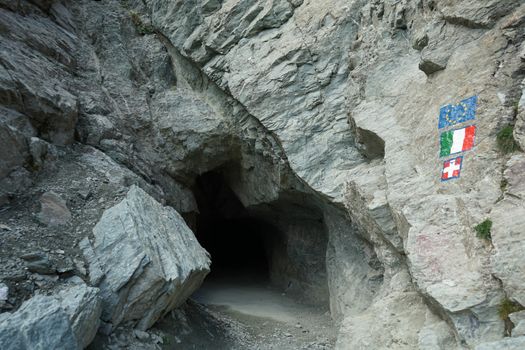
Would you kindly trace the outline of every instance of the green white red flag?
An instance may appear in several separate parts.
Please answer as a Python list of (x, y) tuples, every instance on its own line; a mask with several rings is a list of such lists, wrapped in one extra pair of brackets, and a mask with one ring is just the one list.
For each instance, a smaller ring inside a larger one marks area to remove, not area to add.
[(476, 126), (472, 125), (462, 128), (448, 131), (441, 133), (440, 138), (440, 157), (445, 157), (449, 155), (467, 151), (473, 148), (474, 143), (474, 139), (476, 130)]

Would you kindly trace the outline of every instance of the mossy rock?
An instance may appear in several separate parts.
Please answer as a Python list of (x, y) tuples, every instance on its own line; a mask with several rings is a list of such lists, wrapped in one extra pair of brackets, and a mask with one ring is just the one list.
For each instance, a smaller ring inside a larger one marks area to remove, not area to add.
[(514, 138), (513, 134), (514, 126), (510, 125), (507, 125), (498, 132), (497, 136), (497, 140), (498, 148), (505, 154), (511, 153), (519, 149), (518, 145)]
[(491, 240), (491, 234), (492, 222), (490, 219), (486, 219), (481, 223), (476, 226), (475, 227), (476, 235), (477, 237), (482, 239)]

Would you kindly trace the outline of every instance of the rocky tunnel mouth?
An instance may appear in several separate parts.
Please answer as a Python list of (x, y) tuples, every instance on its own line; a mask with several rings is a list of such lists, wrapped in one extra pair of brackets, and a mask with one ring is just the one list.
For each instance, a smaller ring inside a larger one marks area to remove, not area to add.
[(270, 277), (269, 270), (269, 259), (270, 242), (276, 238), (279, 234), (276, 228), (258, 218), (252, 217), (226, 183), (221, 173), (213, 171), (202, 175), (197, 179), (194, 191), (198, 205), (199, 211), (195, 224), (195, 234), (200, 244), (207, 250), (211, 257), (212, 263), (211, 272), (207, 279), (212, 279), (250, 277), (259, 281), (269, 281)]
[(231, 289), (253, 286), (269, 288), (292, 297), (299, 302), (328, 308), (329, 298), (326, 268), (326, 250), (328, 240), (322, 214), (313, 203), (309, 203), (307, 196), (291, 193), (282, 194), (276, 201), (245, 207), (235, 192), (231, 188), (225, 171), (219, 169), (202, 174), (196, 179), (193, 189), (199, 211), (192, 225), (197, 239), (203, 248), (207, 250), (211, 258), (211, 271), (203, 285), (203, 290), (212, 285), (218, 285)]

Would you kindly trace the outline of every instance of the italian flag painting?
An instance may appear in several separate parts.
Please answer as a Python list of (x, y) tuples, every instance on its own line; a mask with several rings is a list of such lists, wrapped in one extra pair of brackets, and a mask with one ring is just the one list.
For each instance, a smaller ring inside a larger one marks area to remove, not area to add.
[(440, 157), (445, 157), (449, 155), (466, 151), (471, 150), (474, 144), (474, 139), (476, 130), (476, 126), (472, 125), (460, 129), (452, 130), (441, 133), (440, 138)]

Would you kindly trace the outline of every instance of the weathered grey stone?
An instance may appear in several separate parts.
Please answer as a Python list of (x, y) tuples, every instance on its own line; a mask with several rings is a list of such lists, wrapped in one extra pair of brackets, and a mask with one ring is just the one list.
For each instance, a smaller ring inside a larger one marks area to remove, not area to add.
[(386, 196), (386, 182), (384, 176), (384, 165), (382, 161), (376, 161), (366, 165), (355, 167), (349, 175), (347, 185), (345, 189), (345, 204), (351, 213), (353, 218), (362, 229), (362, 233), (369, 239), (373, 231), (378, 237), (383, 239), (390, 243), (399, 252), (403, 251), (403, 243), (401, 237), (397, 234), (397, 230)]
[[(349, 315), (343, 320), (336, 348), (341, 350), (348, 349), (414, 349), (418, 348), (418, 333), (425, 321), (426, 308), (417, 292), (411, 291), (406, 274), (402, 274), (391, 281), (394, 292), (390, 289), (387, 294), (378, 296), (374, 303), (365, 311), (356, 315)], [(374, 334), (373, 338), (369, 334)]]
[(524, 258), (523, 254), (519, 254), (525, 249), (525, 232), (523, 228), (525, 224), (525, 208), (521, 200), (525, 197), (525, 185), (523, 181), (523, 174), (525, 170), (525, 157), (522, 153), (514, 156), (507, 162), (504, 174), (504, 178), (506, 185), (504, 198), (495, 205), (490, 214), (490, 218), (493, 222), (491, 231), (492, 235), (492, 241), (495, 248), (491, 258), (492, 267), (495, 274), (503, 283), (507, 295), (522, 305), (525, 305), (525, 282), (522, 277), (525, 273)]
[(474, 40), (480, 36), (482, 31), (470, 30), (457, 26), (446, 23), (442, 21), (437, 21), (429, 23), (426, 29), (427, 43), (421, 52), (421, 59), (419, 63), (419, 68), (428, 75), (432, 74), (438, 71), (443, 70), (447, 67), (448, 62), (456, 47), (466, 44), (470, 40)]
[[(102, 2), (84, 1), (48, 4), (39, 1), (39, 10), (28, 2), (10, 3), (2, 7), (2, 65), (0, 69), (0, 102), (30, 119), (42, 139), (59, 143), (71, 139), (77, 99), (80, 113), (79, 139), (95, 146), (163, 189), (166, 202), (182, 212), (197, 211), (189, 188), (198, 175), (230, 163), (241, 164), (228, 174), (230, 185), (247, 207), (275, 202), (290, 186), (299, 193), (315, 191), (329, 241), (326, 263), (332, 310), (336, 318), (346, 319), (338, 347), (367, 343), (362, 334), (351, 340), (343, 330), (368, 332), (378, 348), (405, 336), (408, 347), (451, 347), (443, 321), (429, 320), (426, 303), (430, 304), (468, 347), (502, 338), (503, 322), (497, 318), (497, 306), (505, 293), (517, 300), (523, 299), (521, 280), (522, 184), (519, 165), (509, 165), (504, 177), (511, 185), (502, 193), (501, 171), (507, 162), (497, 150), (495, 136), (500, 127), (513, 121), (517, 111), (515, 137), (523, 147), (525, 137), (523, 101), (518, 102), (522, 69), (524, 6), (520, 1), (374, 1), (236, 1), (127, 1), (144, 18), (150, 18), (159, 34), (139, 36), (121, 2), (114, 0)], [(478, 94), (476, 147), (464, 155), (464, 165), (460, 179), (448, 182), (438, 181), (443, 159), (439, 159), (437, 119), (439, 107)], [(20, 147), (10, 160), (0, 196), (11, 196), (22, 165), (20, 155), (28, 153)], [(131, 278), (154, 265), (144, 260), (128, 270), (117, 264), (126, 276), (119, 280), (124, 287), (110, 293), (125, 295)], [(487, 217), (493, 219), (493, 253), (489, 244), (477, 238), (472, 228)], [(396, 313), (403, 326), (395, 329), (397, 318), (382, 311), (391, 303), (413, 303), (413, 310)], [(127, 173), (107, 174), (108, 181), (130, 185)], [(98, 283), (100, 275), (92, 262), (92, 279)], [(103, 160), (85, 156), (81, 161), (95, 164)], [(28, 17), (7, 10), (30, 11)], [(134, 320), (145, 317), (138, 307)], [(402, 288), (395, 288), (396, 280), (403, 280)], [(376, 313), (380, 314), (378, 325), (372, 322)], [(66, 82), (75, 80), (75, 92)], [(382, 334), (391, 328), (394, 336)], [(491, 275), (501, 278), (503, 287)], [(72, 49), (79, 49), (73, 60)]]
[(88, 144), (97, 145), (101, 140), (106, 139), (111, 139), (116, 137), (116, 133), (114, 129), (115, 128), (112, 122), (106, 117), (102, 115), (93, 114), (86, 118), (81, 118), (79, 121), (79, 125), (81, 129), (83, 134), (81, 136), (82, 140)]
[(446, 59), (438, 59), (426, 56), (422, 56), (422, 60), (419, 64), (419, 69), (423, 71), (425, 74), (429, 75), (441, 70), (445, 70), (447, 61)]
[(505, 338), (505, 339), (493, 342), (481, 344), (475, 347), (475, 350), (522, 350), (525, 346), (525, 336), (513, 338)]
[[(326, 196), (331, 203), (343, 203), (343, 186), (358, 165), (362, 167), (353, 181), (353, 192), (367, 199), (348, 206), (354, 218), (361, 218), (362, 228), (349, 227), (346, 220), (339, 223), (325, 215), (330, 231), (328, 262), (333, 310), (363, 311), (373, 303), (373, 295), (379, 286), (407, 266), (419, 292), (440, 309), (463, 341), (473, 344), (502, 337), (502, 322), (495, 319), (497, 305), (503, 293), (486, 266), (487, 252), (472, 231), (473, 221), (481, 220), (500, 196), (499, 173), (491, 170), (503, 164), (495, 149), (494, 131), (510, 110), (495, 97), (501, 88), (515, 85), (516, 70), (512, 64), (496, 64), (495, 56), (503, 55), (506, 63), (516, 57), (511, 48), (506, 55), (509, 34), (496, 26), (492, 30), (468, 28), (439, 11), (457, 12), (477, 23), (482, 23), (485, 9), (471, 11), (469, 2), (445, 3), (441, 6), (412, 1), (371, 3), (366, 1), (351, 3), (335, 0), (326, 2), (304, 2), (289, 15), (286, 9), (271, 18), (271, 29), (256, 32), (270, 5), (257, 1), (248, 3), (233, 1), (220, 7), (200, 1), (185, 1), (175, 11), (168, 1), (146, 2), (153, 24), (164, 36), (164, 41), (176, 66), (181, 62), (180, 53), (194, 63), (176, 67), (178, 93), (164, 92), (153, 97), (153, 116), (158, 115), (162, 126), (163, 143), (156, 144), (185, 160), (179, 163), (167, 158), (164, 163), (171, 174), (191, 173), (188, 169), (208, 165), (212, 168), (225, 162), (222, 151), (228, 136), (228, 116), (219, 105), (208, 102), (226, 98), (215, 89), (221, 89), (238, 101), (280, 141), (274, 149), (282, 149), (295, 173), (310, 187)], [(439, 183), (442, 161), (436, 158), (438, 134), (436, 120), (441, 105), (456, 102), (480, 91), (478, 126), (484, 141), (465, 156), (466, 166), (460, 181)], [(108, 59), (103, 65), (106, 78), (116, 78), (104, 84), (108, 90), (129, 92), (128, 85), (114, 76), (129, 74), (131, 64), (119, 65)], [(402, 28), (410, 34), (412, 22), (415, 29), (428, 35), (428, 44), (420, 55), (414, 51)], [(126, 159), (126, 141), (106, 140), (102, 146), (116, 158)], [(427, 78), (418, 68), (421, 57), (447, 68)], [(359, 244), (358, 234), (364, 237), (373, 224), (375, 233), (371, 245)], [(358, 147), (353, 130), (360, 130), (370, 144)], [(169, 104), (185, 111), (177, 124)], [(383, 140), (384, 152), (365, 152), (379, 143), (373, 141)], [(363, 260), (383, 265), (385, 273), (366, 266)], [(210, 104), (194, 108), (195, 115), (189, 113), (189, 105), (204, 100)], [(139, 116), (134, 123), (155, 126), (141, 119), (142, 107), (136, 106)], [(371, 259), (349, 258), (347, 252), (366, 255)], [(196, 124), (207, 133), (184, 131)], [(383, 172), (374, 168), (382, 157), (384, 164)], [(217, 87), (202, 89), (212, 83), (200, 74), (204, 72)], [(347, 125), (348, 113), (356, 125), (355, 129)], [(144, 147), (140, 152), (160, 158)], [(200, 99), (183, 96), (189, 91)], [(185, 139), (183, 147), (172, 140)], [(243, 203), (255, 198), (243, 195)], [(348, 51), (354, 59), (347, 65)], [(347, 308), (353, 295), (356, 303)], [(184, 80), (191, 90), (183, 90)], [(115, 101), (122, 98), (114, 92)], [(121, 41), (114, 35), (115, 45)], [(270, 197), (260, 195), (261, 201)]]
[[(521, 96), (519, 100), (516, 105), (516, 120), (514, 130), (514, 137), (517, 142), (522, 150), (525, 149), (525, 79), (521, 82), (523, 89), (521, 92)], [(525, 45), (522, 45), (524, 51), (525, 49)]]
[(134, 321), (139, 329), (144, 330), (150, 327), (166, 312), (178, 306), (199, 286), (209, 270), (209, 259), (205, 250), (201, 248), (196, 239), (179, 214), (172, 208), (164, 207), (138, 187), (132, 186), (124, 200), (115, 206), (105, 211), (102, 217), (93, 230), (95, 238), (94, 245), (95, 256), (86, 256), (90, 265), (100, 264), (104, 275), (100, 285), (103, 301), (103, 320), (111, 322), (115, 326), (124, 321)]
[(150, 338), (149, 334), (146, 332), (139, 330), (134, 330), (133, 333), (136, 338), (144, 341)]
[(4, 283), (0, 283), (0, 310), (4, 308), (8, 299), (9, 293), (9, 287)]
[(0, 301), (6, 301), (8, 297), (8, 293), (9, 289), (8, 286), (3, 283), (0, 283)]
[(37, 215), (38, 220), (42, 223), (49, 226), (58, 226), (66, 224), (71, 220), (71, 214), (67, 206), (65, 201), (57, 194), (53, 192), (46, 192), (40, 197), (41, 211)]
[(31, 137), (29, 140), (29, 152), (32, 158), (32, 165), (37, 169), (41, 168), (43, 164), (45, 155), (47, 154), (48, 148), (48, 143), (43, 140), (36, 137)]
[(417, 50), (421, 50), (428, 45), (428, 41), (429, 39), (427, 33), (423, 30), (418, 31), (420, 32), (415, 33), (413, 38), (412, 41), (412, 47)]
[(5, 349), (82, 349), (88, 346), (93, 339), (98, 328), (101, 311), (101, 303), (98, 296), (99, 292), (97, 288), (88, 287), (83, 283), (65, 287), (52, 296), (37, 295), (26, 302), (13, 314), (2, 314), (0, 321), (0, 345)]
[[(2, 141), (2, 146), (0, 150), (0, 180), (6, 176), (17, 167), (24, 165), (26, 161), (26, 157), (28, 156), (28, 149), (26, 140), (23, 134), (3, 121), (3, 117), (0, 121), (0, 138)], [(0, 111), (4, 111), (1, 108)]]
[(424, 327), (419, 331), (418, 338), (418, 350), (432, 350), (459, 349), (460, 347), (456, 343), (455, 337), (450, 328), (445, 322), (435, 315), (428, 311), (427, 312)]
[(26, 261), (26, 265), (29, 271), (36, 273), (45, 274), (56, 274), (56, 269), (46, 253), (40, 252), (36, 252), (34, 253), (30, 253), (20, 256), (20, 258)]
[(462, 0), (458, 1), (448, 0), (440, 1), (436, 4), (444, 17), (448, 22), (474, 28), (487, 28), (493, 26), (498, 19), (510, 13), (516, 7), (520, 5), (520, 1), (506, 0), (487, 0), (480, 4), (480, 3), (474, 0)]
[(512, 336), (515, 337), (525, 336), (525, 320), (520, 320), (522, 321), (517, 322), (511, 332), (512, 332)]
[(88, 270), (89, 268), (89, 275), (90, 281), (92, 285), (98, 285), (104, 276), (104, 272), (102, 271), (102, 267), (96, 256), (92, 246), (88, 238), (86, 237), (80, 241), (78, 245), (82, 251), (85, 258), (89, 263)]
[(5, 178), (0, 181), (0, 205), (3, 205), (7, 203), (18, 194), (33, 184), (30, 172), (24, 168), (20, 167), (14, 170), (8, 174)]
[(524, 311), (520, 311), (511, 313), (509, 315), (510, 320), (515, 324), (519, 323), (520, 321), (525, 320), (525, 309)]
[(63, 309), (59, 301), (52, 297), (38, 295), (24, 303), (20, 309), (14, 313), (3, 316), (0, 320), (0, 348), (8, 350), (33, 349), (82, 349), (81, 345), (78, 341), (72, 329), (69, 316)]
[[(30, 173), (22, 167), (27, 165), (29, 158), (29, 152), (27, 138), (33, 136), (36, 132), (26, 116), (14, 110), (0, 106), (0, 138), (2, 141), (2, 146), (0, 150), (0, 205), (9, 201), (8, 197), (14, 195), (19, 191), (30, 185)], [(0, 66), (0, 75), (3, 72)]]
[(513, 324), (514, 324), (514, 329), (513, 327), (511, 333), (513, 337), (525, 336), (525, 311), (518, 311), (520, 312), (515, 312), (510, 314), (509, 317)]
[(73, 53), (75, 45), (75, 35), (61, 27), (48, 17), (36, 14), (32, 16), (24, 16), (20, 13), (2, 8), (0, 12), (0, 21), (3, 27), (0, 57), (3, 63), (0, 69), (0, 100), (4, 106), (17, 110), (28, 116), (42, 138), (60, 145), (71, 143), (77, 118), (77, 99), (69, 90), (68, 85), (72, 80), (71, 70), (75, 64)]
[(83, 283), (69, 286), (58, 292), (54, 297), (59, 300), (62, 308), (69, 318), (72, 330), (81, 347), (85, 348), (91, 343), (95, 336), (99, 327), (102, 310), (102, 303), (99, 294), (99, 289), (87, 286)]

